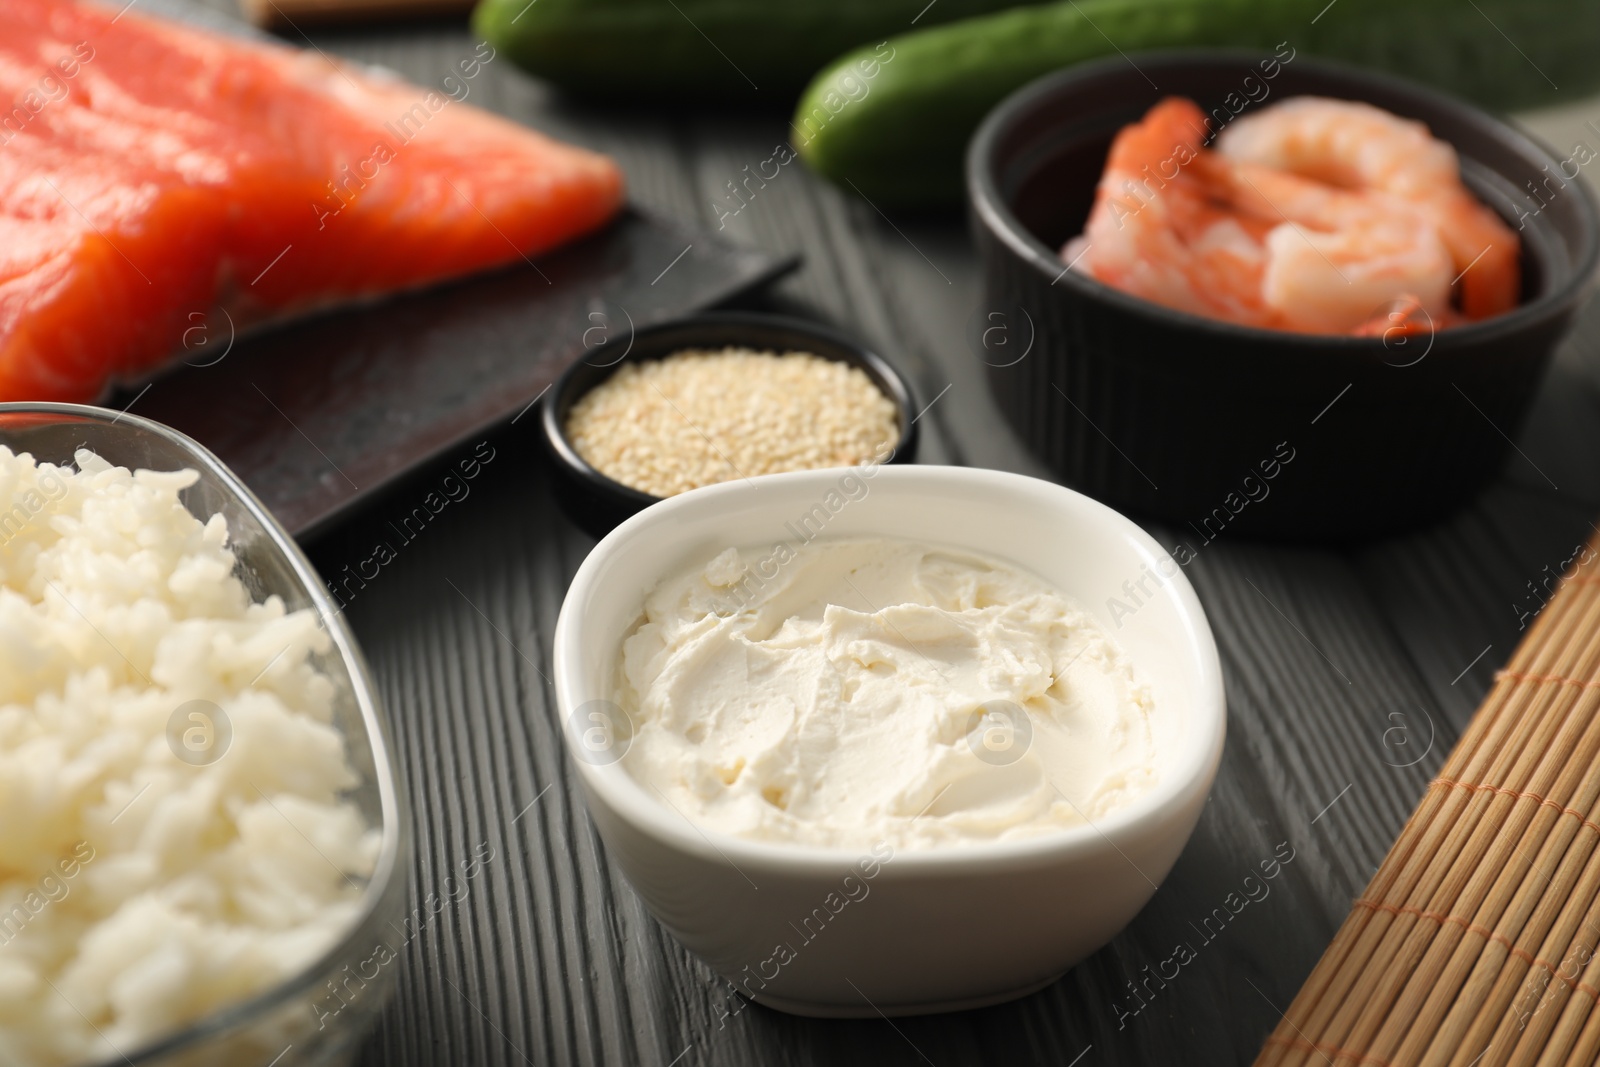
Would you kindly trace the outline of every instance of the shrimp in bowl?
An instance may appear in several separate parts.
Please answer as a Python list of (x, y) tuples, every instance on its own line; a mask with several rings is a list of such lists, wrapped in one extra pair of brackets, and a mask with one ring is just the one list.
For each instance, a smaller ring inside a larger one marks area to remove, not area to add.
[(1237, 119), (1207, 147), (1207, 116), (1193, 102), (1178, 97), (1164, 100), (1114, 140), (1085, 230), (1061, 250), (1068, 268), (1163, 306), (1248, 326), (1317, 334), (1366, 334), (1393, 329), (1397, 316), (1412, 328), (1442, 328), (1503, 313), (1516, 305), (1521, 288), (1518, 235), (1465, 188), (1454, 148), (1430, 136), (1426, 127), (1362, 103), (1316, 97), (1296, 97)]

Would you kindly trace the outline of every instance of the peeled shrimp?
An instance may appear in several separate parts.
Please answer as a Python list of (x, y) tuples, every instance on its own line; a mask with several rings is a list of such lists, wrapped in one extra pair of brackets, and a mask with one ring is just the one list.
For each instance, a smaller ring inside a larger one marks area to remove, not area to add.
[(1470, 320), (1503, 313), (1516, 305), (1520, 292), (1519, 241), (1514, 232), (1462, 185), (1458, 156), (1451, 146), (1434, 138), (1423, 124), (1403, 119), (1365, 103), (1315, 97), (1297, 97), (1239, 118), (1218, 136), (1215, 151), (1232, 161), (1268, 167), (1353, 192), (1386, 194), (1410, 205), (1431, 223), (1448, 249), (1460, 283), (1461, 309)]
[(1448, 325), (1462, 318), (1451, 302), (1457, 284), (1466, 317), (1481, 317), (1514, 307), (1519, 287), (1517, 237), (1461, 186), (1455, 152), (1421, 127), (1364, 105), (1299, 97), (1237, 121), (1219, 139), (1219, 152), (1203, 148), (1208, 119), (1191, 101), (1166, 99), (1115, 138), (1085, 232), (1062, 249), (1069, 267), (1162, 305), (1249, 325), (1307, 332), (1370, 333), (1389, 329), (1399, 306), (1408, 324)]
[(1200, 147), (1207, 133), (1205, 114), (1190, 100), (1171, 98), (1156, 105), (1141, 122), (1123, 129), (1113, 143), (1084, 234), (1068, 243), (1061, 254), (1068, 264), (1114, 287), (1164, 305), (1210, 317), (1261, 326), (1274, 325), (1275, 313), (1264, 303), (1260, 282), (1265, 265), (1264, 238), (1273, 225), (1237, 215), (1226, 202), (1226, 185), (1212, 155)]
[(1455, 272), (1451, 254), (1435, 226), (1403, 200), (1380, 193), (1353, 193), (1268, 167), (1240, 163), (1230, 171), (1235, 209), (1278, 224), (1265, 235), (1265, 266), (1260, 283), (1264, 303), (1279, 314), (1281, 327), (1308, 332), (1342, 333), (1359, 331), (1407, 298), (1428, 321), (1443, 325), (1451, 319), (1451, 282)]

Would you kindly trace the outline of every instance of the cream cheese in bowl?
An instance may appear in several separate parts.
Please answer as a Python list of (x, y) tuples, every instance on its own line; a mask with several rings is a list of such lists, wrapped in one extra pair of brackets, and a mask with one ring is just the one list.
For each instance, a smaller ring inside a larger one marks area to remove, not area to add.
[[(1037, 990), (1110, 940), (1148, 901), (1194, 830), (1221, 756), (1226, 724), (1220, 665), (1200, 603), (1178, 564), (1145, 531), (1097, 502), (1056, 484), (995, 470), (867, 463), (855, 468), (773, 474), (704, 487), (658, 502), (614, 528), (578, 567), (555, 628), (552, 673), (567, 751), (609, 859), (665, 928), (742, 996), (801, 1015), (870, 1017), (980, 1007)], [(1142, 592), (1131, 612), (1122, 607), (1130, 582)]]
[(859, 538), (721, 552), (662, 581), (645, 600), (643, 617), (622, 646), (617, 700), (633, 727), (625, 767), (689, 819), (707, 828), (751, 839), (863, 850), (877, 843), (914, 849), (1037, 836), (1101, 818), (1146, 792), (1156, 779), (1150, 691), (1114, 640), (1074, 602), (1036, 576), (985, 555), (894, 538)]

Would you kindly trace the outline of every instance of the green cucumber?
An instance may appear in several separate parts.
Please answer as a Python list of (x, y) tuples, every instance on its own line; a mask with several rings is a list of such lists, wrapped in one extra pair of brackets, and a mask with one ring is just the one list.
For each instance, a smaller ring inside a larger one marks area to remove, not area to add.
[(1020, 0), (684, 0), (481, 0), (472, 16), (475, 31), (530, 72), (571, 91), (598, 97), (702, 99), (724, 104), (769, 101), (786, 110), (795, 95), (818, 70), (847, 49), (905, 31), (1015, 6)]
[[(1371, 66), (1441, 87), (1492, 108), (1507, 109), (1578, 99), (1600, 87), (1600, 4), (1567, 0), (1323, 0), (1069, 0), (960, 21), (891, 38), (886, 45), (846, 53), (815, 78), (800, 99), (791, 131), (797, 151), (815, 171), (885, 206), (920, 207), (954, 203), (962, 194), (962, 155), (971, 134), (986, 113), (1012, 91), (1041, 75), (1086, 60), (1147, 49), (1192, 46), (1279, 47)], [(867, 61), (878, 67), (870, 83), (860, 75)]]

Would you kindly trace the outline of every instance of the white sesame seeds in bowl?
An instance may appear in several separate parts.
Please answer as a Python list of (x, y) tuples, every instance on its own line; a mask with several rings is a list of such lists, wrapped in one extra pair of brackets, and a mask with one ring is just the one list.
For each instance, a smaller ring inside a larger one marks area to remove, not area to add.
[(627, 517), (657, 501), (701, 486), (783, 472), (913, 460), (917, 442), (912, 391), (901, 375), (878, 355), (818, 324), (767, 314), (722, 312), (694, 316), (639, 331), (622, 360), (601, 348), (590, 350), (563, 374), (546, 398), (541, 422), (553, 458), (558, 501), (577, 524), (598, 538)]

